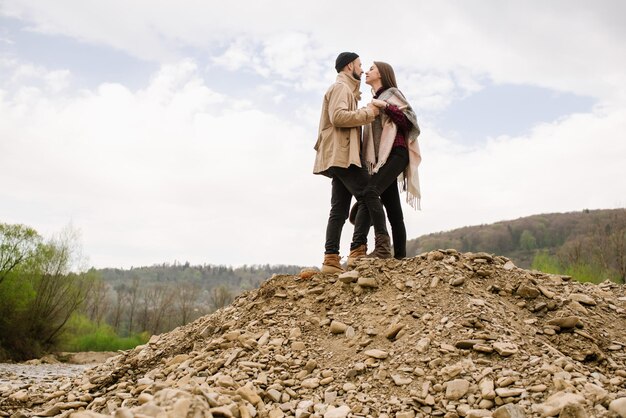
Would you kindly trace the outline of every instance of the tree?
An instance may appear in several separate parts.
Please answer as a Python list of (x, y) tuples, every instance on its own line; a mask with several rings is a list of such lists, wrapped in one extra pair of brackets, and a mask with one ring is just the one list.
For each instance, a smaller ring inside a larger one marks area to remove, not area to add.
[(35, 230), (23, 225), (13, 225), (0, 223), (0, 284), (6, 279), (9, 274), (32, 257), (36, 250), (41, 238)]
[(220, 285), (215, 287), (211, 290), (210, 296), (211, 304), (216, 310), (221, 308), (231, 303), (233, 299), (233, 295), (231, 291), (224, 285)]
[(537, 243), (535, 238), (533, 234), (528, 230), (524, 230), (521, 235), (519, 244), (522, 249), (529, 251), (533, 250), (537, 247)]

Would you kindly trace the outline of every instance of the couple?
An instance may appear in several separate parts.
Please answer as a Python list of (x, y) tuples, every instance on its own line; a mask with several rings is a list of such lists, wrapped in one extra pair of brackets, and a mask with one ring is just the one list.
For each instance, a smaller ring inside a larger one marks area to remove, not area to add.
[[(406, 257), (406, 234), (396, 179), (401, 180), (403, 190), (407, 191), (407, 202), (415, 208), (419, 208), (420, 192), (417, 168), (421, 160), (417, 139), (420, 132), (414, 111), (398, 88), (393, 69), (389, 64), (375, 61), (366, 75), (366, 83), (371, 86), (374, 98), (366, 107), (358, 108), (357, 104), (361, 98), (360, 85), (363, 69), (359, 56), (353, 52), (342, 52), (336, 59), (335, 68), (338, 73), (336, 81), (327, 91), (324, 97), (317, 141), (315, 146), (316, 154), (314, 174), (322, 174), (332, 179), (331, 208), (327, 226), (324, 259), (321, 271), (325, 273), (338, 273), (343, 271), (340, 262), (339, 247), (342, 228), (349, 215), (351, 198), (355, 196), (357, 203), (352, 211), (355, 227), (348, 259), (348, 267), (354, 267), (356, 260), (362, 257), (391, 258), (391, 243), (386, 224), (384, 205), (391, 222), (394, 239), (395, 258)], [(372, 253), (367, 254), (367, 234), (372, 223), (375, 230), (375, 247)]]

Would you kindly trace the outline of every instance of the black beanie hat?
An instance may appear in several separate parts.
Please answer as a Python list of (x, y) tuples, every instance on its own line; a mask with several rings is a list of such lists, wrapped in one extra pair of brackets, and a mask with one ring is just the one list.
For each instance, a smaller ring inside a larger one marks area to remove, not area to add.
[(338, 73), (347, 65), (359, 57), (359, 55), (353, 52), (343, 52), (338, 55), (336, 59), (335, 68)]

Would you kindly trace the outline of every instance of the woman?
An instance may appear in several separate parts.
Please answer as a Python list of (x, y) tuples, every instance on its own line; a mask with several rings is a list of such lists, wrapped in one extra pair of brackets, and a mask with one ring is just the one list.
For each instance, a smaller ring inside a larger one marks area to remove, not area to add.
[[(400, 242), (393, 242), (400, 250), (398, 256), (406, 244), (406, 234), (401, 209), (398, 214), (399, 205), (393, 206), (399, 199), (394, 194), (396, 179), (402, 175), (403, 190), (407, 191), (407, 200), (414, 208), (419, 208), (419, 181), (416, 169), (421, 160), (417, 139), (420, 132), (414, 111), (398, 88), (393, 69), (389, 64), (382, 62), (375, 62), (366, 73), (366, 83), (370, 85), (374, 94), (372, 103), (381, 109), (380, 115), (369, 125), (364, 126), (362, 156), (371, 175), (364, 193), (364, 205), (358, 205), (355, 224), (360, 225), (364, 222), (372, 222), (375, 230), (375, 250), (368, 256), (380, 258), (391, 258), (391, 246), (381, 196), (394, 207), (390, 222), (394, 227), (394, 234)], [(365, 245), (352, 251), (348, 261), (353, 264), (355, 260), (366, 255)]]

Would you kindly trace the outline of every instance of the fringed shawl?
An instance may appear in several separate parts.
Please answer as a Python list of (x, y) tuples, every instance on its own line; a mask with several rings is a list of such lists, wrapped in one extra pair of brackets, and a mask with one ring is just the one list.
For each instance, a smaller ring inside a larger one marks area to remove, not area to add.
[[(391, 87), (381, 93), (378, 98), (390, 104), (398, 106), (411, 123), (411, 127), (406, 137), (409, 158), (409, 162), (405, 170), (398, 178), (403, 191), (407, 191), (407, 203), (415, 209), (421, 209), (420, 205), (421, 195), (419, 183), (418, 167), (421, 161), (421, 155), (417, 138), (420, 132), (415, 113), (402, 93), (396, 88)], [(397, 125), (381, 110), (380, 119), (382, 129), (374, 129), (372, 124), (365, 125), (363, 137), (363, 154), (370, 174), (377, 173), (385, 163), (391, 151), (397, 132)]]

